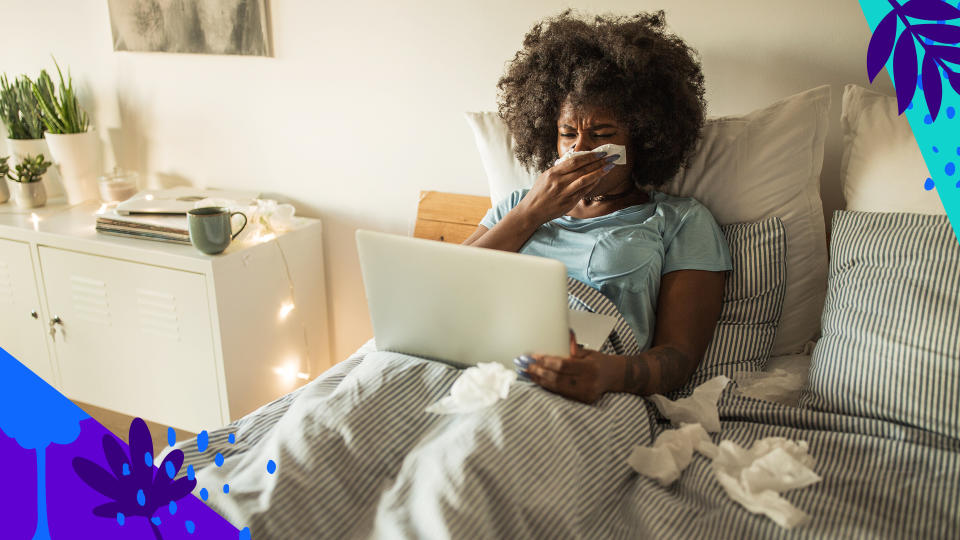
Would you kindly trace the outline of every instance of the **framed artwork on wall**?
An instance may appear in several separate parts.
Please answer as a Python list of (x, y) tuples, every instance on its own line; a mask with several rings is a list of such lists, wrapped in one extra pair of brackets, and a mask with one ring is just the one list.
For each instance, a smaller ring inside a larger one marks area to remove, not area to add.
[(266, 0), (108, 0), (114, 51), (134, 51), (236, 55), (270, 56), (267, 23)]

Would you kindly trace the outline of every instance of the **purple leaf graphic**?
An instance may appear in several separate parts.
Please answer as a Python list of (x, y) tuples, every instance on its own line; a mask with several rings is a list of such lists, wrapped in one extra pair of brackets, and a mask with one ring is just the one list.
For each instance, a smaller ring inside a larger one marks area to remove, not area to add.
[(956, 47), (932, 45), (927, 45), (927, 54), (932, 54), (944, 61), (960, 64), (960, 47)]
[(898, 101), (898, 114), (902, 114), (911, 101), (915, 92), (918, 75), (917, 55), (911, 32), (901, 32), (894, 51), (894, 80)]
[(912, 18), (935, 21), (940, 20), (948, 20), (960, 18), (960, 10), (940, 0), (910, 0), (900, 8), (900, 12), (904, 15)]
[(942, 93), (942, 83), (939, 70), (937, 66), (936, 59), (931, 55), (926, 53), (922, 65), (921, 75), (923, 86), (923, 91), (932, 119), (936, 120), (941, 105)]
[(918, 25), (912, 25), (913, 30), (922, 36), (937, 42), (954, 44), (960, 42), (960, 27), (946, 24), (920, 24)]
[(891, 11), (888, 15), (885, 16), (877, 26), (869, 42), (867, 54), (867, 58), (868, 76), (871, 83), (887, 62), (892, 52), (896, 37), (897, 23), (898, 19), (895, 11)]
[(960, 74), (952, 71), (947, 72), (949, 82), (954, 91), (960, 96)]

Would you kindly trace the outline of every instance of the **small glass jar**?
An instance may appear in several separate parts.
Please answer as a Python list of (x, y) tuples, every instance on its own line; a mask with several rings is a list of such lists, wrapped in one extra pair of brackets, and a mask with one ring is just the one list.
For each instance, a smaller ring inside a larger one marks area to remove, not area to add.
[(122, 202), (134, 196), (139, 190), (138, 184), (139, 178), (138, 173), (114, 168), (113, 172), (104, 175), (99, 178), (98, 184), (101, 201), (106, 203), (115, 202)]

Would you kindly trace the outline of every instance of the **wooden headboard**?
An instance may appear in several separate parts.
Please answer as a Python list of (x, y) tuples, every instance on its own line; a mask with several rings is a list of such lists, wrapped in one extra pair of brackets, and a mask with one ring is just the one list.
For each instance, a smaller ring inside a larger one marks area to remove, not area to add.
[(421, 191), (414, 233), (414, 237), (453, 243), (461, 243), (465, 240), (475, 231), (478, 224), (491, 206), (490, 199), (486, 197), (456, 194), (433, 191)]

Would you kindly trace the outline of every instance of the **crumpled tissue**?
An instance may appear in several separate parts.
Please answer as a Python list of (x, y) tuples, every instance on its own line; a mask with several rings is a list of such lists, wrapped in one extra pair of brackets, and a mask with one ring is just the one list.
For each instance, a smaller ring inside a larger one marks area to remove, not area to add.
[(682, 472), (690, 464), (694, 449), (709, 452), (709, 448), (715, 448), (708, 434), (700, 424), (687, 424), (680, 428), (673, 430), (667, 430), (660, 434), (652, 447), (635, 446), (628, 460), (628, 464), (639, 473), (657, 480), (661, 486), (666, 486), (677, 480)]
[(654, 394), (646, 398), (654, 403), (660, 412), (676, 427), (686, 423), (700, 423), (707, 432), (720, 432), (720, 424), (717, 403), (724, 388), (730, 379), (722, 375), (713, 378), (696, 387), (689, 397), (673, 401), (659, 394)]
[(507, 397), (510, 384), (517, 379), (517, 371), (506, 368), (502, 363), (478, 363), (475, 367), (467, 368), (451, 387), (450, 394), (426, 408), (426, 412), (437, 414), (456, 414), (472, 412), (490, 406), (499, 400)]
[(730, 497), (751, 512), (765, 515), (782, 527), (789, 529), (807, 522), (811, 518), (778, 494), (783, 491), (805, 487), (820, 481), (820, 477), (811, 469), (815, 461), (807, 452), (807, 443), (803, 441), (796, 442), (778, 437), (768, 437), (755, 442), (750, 450), (745, 450), (732, 441), (724, 440), (718, 446), (718, 452), (713, 461), (714, 475)]
[(613, 144), (605, 144), (588, 151), (569, 151), (555, 161), (554, 165), (559, 164), (573, 157), (594, 152), (605, 151), (607, 156), (611, 156), (618, 153), (620, 157), (612, 163), (619, 165), (624, 165), (627, 163), (626, 158), (626, 147), (621, 145)]
[[(677, 479), (691, 461), (694, 449), (712, 461), (714, 476), (730, 497), (749, 511), (767, 516), (780, 526), (788, 529), (806, 523), (810, 517), (780, 496), (779, 492), (808, 486), (822, 480), (812, 469), (815, 460), (808, 453), (808, 444), (804, 441), (794, 441), (779, 437), (769, 437), (756, 441), (750, 449), (745, 449), (728, 439), (714, 445), (707, 431), (720, 431), (717, 403), (719, 396), (729, 379), (720, 376), (698, 386), (689, 398), (673, 401), (658, 395), (650, 397), (664, 416), (681, 428), (662, 432), (651, 447), (635, 446), (627, 462), (634, 470), (656, 480), (665, 487)], [(693, 420), (705, 420), (714, 424), (707, 428)]]

